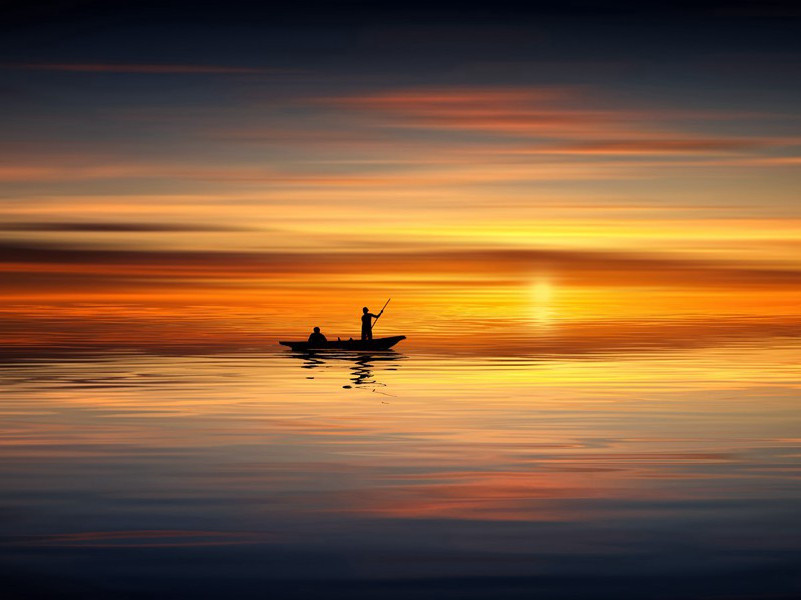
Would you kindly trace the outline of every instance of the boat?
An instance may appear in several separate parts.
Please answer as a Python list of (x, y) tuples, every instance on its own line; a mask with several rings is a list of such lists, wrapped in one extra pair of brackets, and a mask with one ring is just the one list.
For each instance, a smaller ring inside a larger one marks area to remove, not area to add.
[(287, 346), (296, 351), (323, 350), (377, 351), (387, 350), (402, 340), (406, 339), (405, 335), (380, 338), (375, 338), (371, 340), (331, 340), (321, 345), (311, 343), (307, 341), (279, 341), (280, 345)]

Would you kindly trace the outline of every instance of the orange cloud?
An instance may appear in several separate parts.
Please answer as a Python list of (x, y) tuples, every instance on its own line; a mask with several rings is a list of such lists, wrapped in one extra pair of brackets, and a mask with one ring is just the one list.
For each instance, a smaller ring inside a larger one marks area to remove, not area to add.
[[(319, 101), (335, 107), (361, 111), (385, 119), (373, 125), (379, 127), (423, 129), (483, 134), (515, 138), (536, 138), (539, 145), (524, 149), (510, 143), (506, 148), (468, 140), (461, 142), (492, 153), (525, 154), (613, 155), (638, 154), (711, 154), (757, 151), (766, 148), (799, 144), (796, 138), (698, 136), (688, 127), (682, 128), (679, 124), (700, 119), (742, 119), (743, 115), (707, 114), (689, 111), (635, 109), (607, 104), (603, 108), (588, 90), (580, 88), (509, 88), (413, 89), (351, 97), (327, 98)], [(583, 140), (578, 143), (564, 144), (559, 141)]]
[(771, 146), (776, 144), (767, 140), (757, 139), (723, 138), (694, 138), (676, 139), (664, 138), (666, 139), (616, 140), (592, 142), (567, 146), (548, 148), (542, 151), (546, 153), (614, 155), (615, 154), (667, 154), (722, 153), (751, 151)]
[(387, 125), (422, 128), (477, 131), (496, 134), (527, 135), (585, 135), (602, 131), (618, 131), (627, 129), (622, 113), (611, 111), (568, 108), (569, 104), (575, 104), (578, 96), (575, 90), (552, 88), (524, 89), (499, 89), (471, 88), (438, 90), (409, 90), (354, 97), (328, 98), (320, 101), (334, 106), (372, 112), (396, 117)]

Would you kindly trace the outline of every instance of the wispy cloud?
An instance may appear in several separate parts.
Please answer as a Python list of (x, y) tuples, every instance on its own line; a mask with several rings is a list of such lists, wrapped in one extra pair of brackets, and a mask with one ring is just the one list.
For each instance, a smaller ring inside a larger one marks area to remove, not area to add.
[(215, 225), (168, 223), (104, 222), (30, 222), (0, 223), (0, 230), (9, 231), (94, 233), (159, 232), (219, 232), (250, 231), (249, 228)]
[(210, 65), (167, 63), (32, 63), (8, 63), (0, 64), (0, 68), (9, 69), (20, 69), (34, 71), (59, 71), (79, 73), (136, 73), (146, 75), (194, 75), (243, 75), (265, 73), (286, 73), (287, 70), (263, 67), (250, 67), (223, 65)]
[[(768, 148), (780, 148), (798, 144), (798, 139), (760, 136), (701, 135), (693, 131), (692, 123), (699, 121), (742, 121), (766, 116), (723, 111), (700, 111), (624, 106), (586, 88), (573, 87), (485, 88), (410, 89), (344, 97), (325, 98), (318, 101), (340, 109), (359, 111), (378, 119), (373, 125), (377, 127), (427, 130), (490, 136), (496, 139), (472, 144), (479, 148), (489, 144), (497, 152), (498, 138), (504, 139), (510, 153), (527, 154), (558, 154), (571, 155), (680, 154), (691, 155), (756, 152)], [(521, 139), (536, 143), (528, 148), (520, 148)]]
[(783, 142), (770, 140), (735, 138), (689, 138), (673, 139), (605, 140), (557, 147), (545, 148), (543, 152), (551, 153), (612, 155), (619, 154), (700, 154), (743, 152), (752, 151), (775, 145)]
[(207, 165), (188, 162), (147, 162), (106, 159), (91, 156), (87, 158), (72, 156), (51, 157), (46, 161), (19, 163), (7, 161), (5, 165), (0, 165), (0, 181), (11, 182), (29, 182), (38, 183), (47, 181), (60, 182), (91, 180), (151, 179), (172, 179), (246, 181), (269, 181), (274, 179), (274, 168), (269, 166), (228, 165)]
[(6, 272), (6, 283), (13, 286), (14, 274), (23, 275), (26, 281), (32, 273), (92, 274), (100, 282), (104, 277), (113, 275), (116, 284), (120, 276), (131, 279), (160, 277), (202, 279), (304, 279), (311, 275), (338, 276), (360, 273), (380, 273), (382, 278), (408, 282), (416, 277), (425, 281), (438, 276), (468, 278), (477, 273), (498, 278), (504, 285), (516, 278), (524, 280), (533, 272), (547, 273), (565, 284), (581, 286), (662, 286), (715, 288), (737, 286), (741, 288), (801, 287), (801, 270), (795, 267), (780, 267), (755, 261), (751, 264), (620, 252), (532, 249), (482, 250), (367, 252), (238, 252), (90, 249), (67, 245), (6, 244), (0, 244), (0, 269)]
[(190, 530), (143, 530), (131, 531), (115, 530), (113, 531), (95, 531), (64, 534), (34, 536), (16, 539), (12, 543), (28, 546), (81, 547), (104, 548), (122, 547), (139, 548), (218, 546), (264, 542), (269, 536), (247, 532), (233, 532)]
[(580, 108), (574, 105), (582, 96), (575, 90), (549, 87), (524, 89), (477, 88), (431, 90), (427, 89), (400, 90), (359, 96), (321, 99), (320, 102), (340, 107), (382, 114), (395, 120), (385, 123), (392, 126), (449, 130), (461, 130), (518, 136), (547, 135), (585, 135), (591, 132), (618, 131), (626, 127), (623, 115), (612, 111)]
[(0, 68), (29, 70), (93, 73), (165, 74), (220, 74), (225, 75), (278, 73), (287, 71), (278, 69), (258, 67), (188, 64), (129, 63), (4, 63)]

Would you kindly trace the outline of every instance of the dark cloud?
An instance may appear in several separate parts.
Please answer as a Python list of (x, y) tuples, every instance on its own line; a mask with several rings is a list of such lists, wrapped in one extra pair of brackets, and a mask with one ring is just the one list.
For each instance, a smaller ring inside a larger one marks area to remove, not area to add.
[(564, 285), (599, 286), (655, 286), (747, 289), (780, 287), (801, 289), (801, 269), (788, 267), (780, 268), (764, 262), (734, 262), (618, 252), (542, 249), (471, 249), (442, 251), (346, 252), (260, 252), (160, 251), (86, 248), (75, 245), (44, 245), (0, 243), (0, 265), (9, 264), (3, 279), (6, 287), (24, 286), (32, 284), (31, 278), (51, 278), (59, 274), (60, 290), (68, 286), (70, 278), (88, 278), (100, 285), (113, 275), (115, 285), (120, 285), (120, 278), (135, 282), (143, 279), (160, 280), (159, 286), (168, 285), (170, 281), (213, 279), (217, 282), (259, 278), (266, 280), (302, 276), (380, 272), (384, 278), (396, 276), (399, 281), (413, 282), (416, 276), (430, 284), (431, 274), (462, 278), (467, 282), (474, 273), (491, 274), (507, 284), (511, 280), (527, 281), (533, 274), (544, 274)]
[(19, 223), (12, 223), (0, 224), (0, 231), (24, 231), (77, 233), (130, 232), (217, 232), (250, 231), (246, 228), (192, 224), (126, 223), (96, 222), (23, 222)]
[(232, 74), (257, 74), (275, 72), (271, 69), (250, 67), (191, 64), (143, 64), (121, 63), (10, 63), (0, 65), (0, 68), (49, 71), (79, 72), (86, 73), (117, 73), (140, 74)]

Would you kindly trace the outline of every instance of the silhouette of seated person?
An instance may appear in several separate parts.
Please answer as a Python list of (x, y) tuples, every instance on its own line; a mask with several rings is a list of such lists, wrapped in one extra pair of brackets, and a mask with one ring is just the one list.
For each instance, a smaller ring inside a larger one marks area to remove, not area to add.
[(319, 327), (314, 327), (313, 332), (309, 337), (308, 340), (309, 345), (313, 347), (321, 347), (327, 345), (327, 339), (321, 332)]
[(373, 323), (372, 319), (378, 319), (383, 312), (383, 310), (377, 315), (370, 313), (368, 307), (363, 307), (363, 314), (361, 318), (362, 323), (361, 334), (361, 340), (372, 340), (372, 327)]

